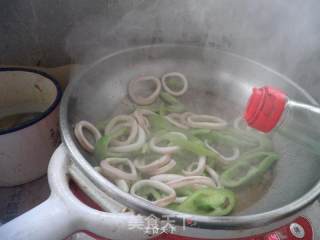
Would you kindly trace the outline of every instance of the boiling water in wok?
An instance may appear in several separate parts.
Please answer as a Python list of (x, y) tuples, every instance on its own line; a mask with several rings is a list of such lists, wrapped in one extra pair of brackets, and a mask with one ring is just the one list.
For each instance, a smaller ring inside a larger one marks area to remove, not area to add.
[[(152, 202), (157, 205), (188, 213), (216, 216), (225, 215), (245, 209), (261, 198), (268, 188), (272, 179), (272, 166), (280, 158), (274, 151), (270, 138), (243, 125), (241, 116), (230, 122), (223, 119), (230, 119), (237, 111), (231, 103), (223, 102), (219, 105), (219, 109), (215, 109), (210, 102), (218, 102), (210, 91), (203, 91), (189, 88), (188, 80), (181, 72), (164, 73), (161, 79), (154, 76), (144, 76), (131, 80), (128, 85), (128, 99), (124, 98), (116, 107), (116, 111), (110, 119), (94, 124), (84, 120), (77, 123), (74, 130), (76, 138), (84, 150), (93, 154), (97, 163), (96, 170), (124, 191), (136, 196)], [(224, 118), (219, 116), (223, 109)]]
[[(268, 84), (281, 88), (297, 99), (306, 100), (304, 93), (282, 76), (278, 75), (266, 68), (242, 58), (224, 52), (181, 47), (171, 48), (152, 47), (148, 49), (142, 49), (117, 55), (98, 64), (81, 76), (76, 91), (74, 91), (69, 104), (69, 110), (70, 133), (79, 121), (86, 120), (97, 126), (106, 120), (108, 121), (120, 114), (128, 114), (133, 112), (132, 104), (127, 91), (129, 82), (142, 76), (155, 76), (159, 78), (166, 73), (179, 71), (185, 75), (189, 83), (189, 89), (182, 97), (177, 97), (185, 106), (188, 111), (198, 114), (204, 114), (216, 116), (227, 121), (229, 127), (233, 127), (233, 121), (241, 114), (252, 87)], [(236, 204), (231, 214), (240, 215), (263, 212), (289, 203), (302, 195), (318, 181), (316, 171), (319, 167), (319, 162), (311, 155), (292, 143), (284, 140), (279, 136), (267, 136), (272, 142), (273, 147), (270, 151), (278, 153), (280, 157), (266, 173), (253, 181), (240, 187), (224, 187), (236, 193)], [(98, 165), (95, 157), (85, 151), (81, 150), (82, 154), (95, 166)], [(308, 158), (308, 164), (302, 164), (301, 158), (304, 159)], [(217, 172), (222, 172), (224, 167), (217, 166)], [(109, 179), (116, 184), (115, 180)], [(129, 183), (129, 188), (133, 185)], [(222, 150), (226, 150), (224, 146)]]

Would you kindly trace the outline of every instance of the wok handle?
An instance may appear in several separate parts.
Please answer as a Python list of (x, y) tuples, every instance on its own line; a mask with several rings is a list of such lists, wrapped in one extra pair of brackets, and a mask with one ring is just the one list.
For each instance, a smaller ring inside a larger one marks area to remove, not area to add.
[(62, 240), (69, 236), (72, 233), (76, 231), (76, 226), (77, 220), (75, 215), (67, 209), (65, 205), (62, 200), (52, 194), (46, 201), (29, 211), (5, 224), (0, 227), (0, 235), (1, 240), (24, 240), (28, 239), (37, 240)]

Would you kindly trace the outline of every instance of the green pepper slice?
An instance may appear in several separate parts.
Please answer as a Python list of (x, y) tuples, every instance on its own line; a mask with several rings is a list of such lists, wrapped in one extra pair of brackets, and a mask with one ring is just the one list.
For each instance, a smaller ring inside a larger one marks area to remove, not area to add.
[(165, 92), (160, 92), (160, 97), (164, 102), (168, 104), (166, 110), (170, 112), (181, 112), (185, 111), (185, 107), (178, 99), (171, 95)]
[(107, 156), (107, 148), (110, 142), (111, 138), (111, 136), (110, 135), (106, 135), (104, 136), (103, 136), (96, 142), (94, 150), (94, 157), (95, 155), (96, 159), (101, 160), (105, 159)]
[(207, 156), (216, 159), (218, 158), (218, 156), (215, 152), (211, 151), (205, 147), (203, 143), (199, 140), (195, 138), (196, 139), (189, 140), (177, 137), (173, 137), (169, 139), (172, 144), (175, 145), (176, 145), (187, 151), (189, 151), (199, 156)]
[(160, 98), (166, 103), (171, 104), (169, 105), (181, 104), (179, 100), (178, 102), (178, 99), (168, 93), (162, 91), (161, 93), (160, 91)]
[(99, 160), (105, 159), (108, 155), (108, 153), (107, 149), (111, 139), (117, 138), (128, 132), (128, 130), (127, 128), (123, 128), (113, 132), (110, 133), (112, 134), (108, 134), (101, 137), (96, 143), (94, 147), (94, 156)]
[(181, 104), (174, 104), (176, 105), (171, 105), (167, 106), (167, 108), (168, 112), (177, 113), (181, 113), (185, 111), (185, 106)]
[(223, 172), (220, 177), (221, 182), (224, 186), (233, 188), (241, 186), (246, 184), (250, 182), (256, 178), (263, 175), (273, 164), (277, 160), (279, 159), (279, 155), (273, 152), (253, 152), (249, 154), (246, 154), (237, 162), (232, 166)]
[(155, 132), (162, 130), (171, 131), (176, 131), (176, 127), (173, 126), (165, 117), (158, 115), (154, 114), (156, 115), (151, 115), (148, 117), (151, 127), (152, 131)]
[(175, 206), (175, 210), (182, 212), (200, 215), (217, 216), (223, 216), (229, 214), (233, 209), (235, 205), (236, 200), (235, 199), (235, 194), (231, 191), (227, 189), (219, 188), (215, 189), (211, 188), (202, 188), (197, 190), (192, 194), (183, 202), (179, 206)]

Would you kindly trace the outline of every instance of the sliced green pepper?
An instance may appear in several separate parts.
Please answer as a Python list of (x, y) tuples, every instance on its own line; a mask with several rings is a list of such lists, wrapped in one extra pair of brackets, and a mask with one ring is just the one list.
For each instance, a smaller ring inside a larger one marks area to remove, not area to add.
[(254, 152), (245, 155), (232, 166), (226, 170), (221, 174), (220, 178), (222, 185), (228, 187), (232, 187), (232, 188), (241, 186), (247, 184), (253, 180), (257, 177), (261, 176), (272, 166), (275, 161), (279, 159), (279, 155), (273, 152)]
[(163, 117), (166, 115), (167, 111), (167, 109), (164, 103), (161, 103), (159, 109), (159, 115)]
[(161, 93), (160, 91), (160, 98), (165, 102), (171, 105), (180, 104), (181, 104), (180, 101), (176, 100), (178, 99), (168, 93), (162, 91)]
[(148, 117), (151, 127), (152, 131), (155, 132), (162, 130), (171, 131), (177, 131), (177, 128), (172, 125), (165, 117), (158, 115), (154, 114), (156, 115), (150, 115), (149, 118)]
[(111, 139), (117, 138), (127, 133), (128, 131), (128, 129), (127, 128), (123, 128), (116, 131), (110, 133), (112, 134), (108, 134), (101, 137), (96, 143), (94, 149), (94, 155), (96, 158), (96, 159), (100, 160), (104, 159), (109, 156), (109, 154), (107, 150), (108, 148), (109, 142), (110, 144)]
[(176, 189), (176, 195), (179, 196), (188, 196), (192, 195), (195, 190), (194, 188), (187, 186), (183, 187), (181, 187)]
[(209, 129), (201, 128), (197, 128), (195, 129), (191, 129), (187, 131), (187, 134), (197, 137), (200, 136), (200, 138), (203, 134), (205, 137), (205, 135), (211, 132), (211, 130)]
[(181, 104), (174, 104), (176, 105), (171, 105), (167, 106), (167, 110), (170, 112), (175, 113), (181, 113), (185, 111), (185, 106)]
[(94, 150), (94, 156), (99, 160), (105, 159), (107, 156), (107, 148), (110, 142), (111, 138), (111, 136), (110, 135), (106, 135), (104, 136), (103, 136), (96, 142)]
[(165, 92), (161, 92), (160, 94), (160, 98), (166, 103), (169, 105), (165, 108), (170, 112), (183, 112), (185, 111), (185, 107), (178, 99), (171, 95)]
[(204, 140), (208, 140), (212, 143), (219, 144), (221, 144), (232, 147), (249, 147), (253, 146), (252, 141), (256, 141), (256, 139), (251, 139), (251, 143), (250, 141), (249, 143), (245, 137), (244, 136), (244, 132), (242, 135), (238, 136), (231, 130), (222, 130), (220, 131), (199, 132), (196, 132), (194, 135)]
[(179, 205), (175, 207), (175, 210), (182, 212), (201, 215), (216, 216), (223, 216), (229, 214), (233, 209), (235, 205), (235, 196), (233, 192), (229, 190), (221, 188), (216, 189), (208, 188), (204, 188), (197, 190), (192, 194), (183, 202)]
[(183, 82), (181, 80), (177, 80), (177, 78), (171, 78), (171, 77), (167, 80), (167, 84), (171, 87), (169, 88), (182, 88), (183, 86)]
[(218, 156), (215, 152), (211, 151), (205, 147), (205, 145), (199, 140), (195, 139), (189, 140), (182, 138), (173, 136), (169, 139), (172, 144), (175, 145), (176, 145), (187, 151), (189, 151), (199, 156), (207, 156), (216, 159), (218, 158)]

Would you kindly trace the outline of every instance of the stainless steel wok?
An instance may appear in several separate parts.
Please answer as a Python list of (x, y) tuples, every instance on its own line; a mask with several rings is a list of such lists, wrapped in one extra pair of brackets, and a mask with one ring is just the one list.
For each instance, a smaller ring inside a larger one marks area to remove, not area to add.
[[(288, 93), (289, 97), (305, 102), (316, 104), (315, 100), (296, 84), (284, 76), (254, 61), (226, 52), (211, 48), (177, 45), (154, 45), (130, 49), (115, 53), (98, 61), (72, 82), (66, 91), (62, 102), (60, 120), (63, 140), (71, 154), (73, 160), (82, 171), (103, 191), (125, 205), (144, 214), (153, 214), (157, 216), (176, 214), (176, 221), (181, 224), (183, 219), (191, 217), (197, 223), (197, 227), (206, 228), (247, 228), (272, 222), (295, 213), (314, 201), (320, 193), (319, 173), (320, 167), (320, 159), (291, 142), (276, 135), (272, 136), (275, 148), (281, 155), (281, 160), (277, 163), (275, 171), (275, 178), (270, 189), (264, 197), (251, 207), (235, 216), (219, 217), (191, 216), (155, 206), (145, 201), (135, 198), (119, 189), (109, 181), (93, 170), (90, 157), (83, 152), (76, 142), (73, 135), (73, 126), (77, 121), (85, 119), (92, 122), (97, 122), (107, 118), (114, 112), (115, 108), (127, 93), (127, 85), (130, 80), (143, 74), (159, 76), (166, 72), (175, 71), (183, 72), (187, 76), (191, 88), (199, 90), (204, 93), (191, 97), (194, 104), (203, 109), (213, 109), (219, 115), (231, 119), (242, 113), (246, 102), (253, 86), (271, 85), (279, 88)], [(212, 97), (205, 99), (208, 91)]]
[[(241, 114), (253, 86), (272, 85), (285, 91), (291, 98), (308, 103), (317, 104), (311, 96), (288, 78), (254, 61), (216, 49), (177, 45), (154, 45), (129, 49), (106, 56), (78, 75), (69, 85), (62, 100), (60, 119), (62, 136), (65, 147), (61, 146), (52, 157), (48, 175), (52, 194), (47, 201), (23, 216), (1, 227), (0, 232), (4, 239), (47, 239), (55, 239), (64, 237), (73, 232), (83, 229), (89, 230), (103, 236), (119, 239), (141, 239), (147, 237), (140, 232), (128, 230), (129, 220), (142, 221), (141, 216), (107, 213), (94, 210), (80, 203), (72, 194), (68, 187), (68, 168), (71, 162), (101, 190), (119, 202), (146, 216), (152, 214), (159, 217), (169, 215), (178, 229), (178, 234), (191, 237), (227, 239), (248, 236), (272, 230), (280, 225), (289, 223), (308, 206), (312, 204), (320, 194), (320, 158), (306, 151), (300, 146), (277, 135), (272, 136), (275, 149), (281, 156), (275, 167), (275, 177), (267, 193), (258, 201), (248, 208), (232, 216), (218, 217), (209, 217), (185, 214), (158, 207), (123, 192), (93, 169), (94, 159), (81, 150), (74, 138), (73, 127), (76, 122), (84, 119), (94, 123), (108, 118), (117, 110), (119, 103), (127, 93), (127, 82), (143, 74), (159, 76), (166, 72), (175, 71), (184, 72), (192, 89), (196, 89), (198, 94), (190, 96), (190, 101), (196, 106), (202, 109), (208, 109), (229, 120)], [(192, 220), (192, 225), (181, 228), (186, 219)], [(26, 225), (32, 220), (32, 229)]]

